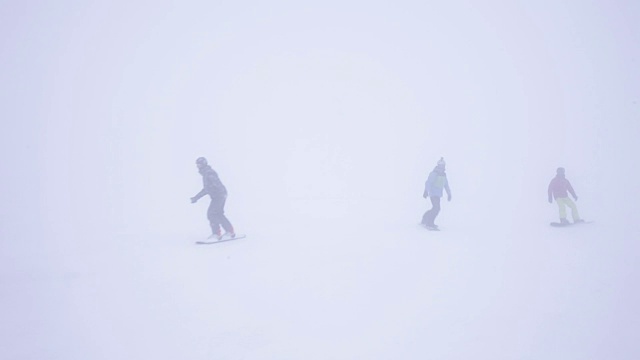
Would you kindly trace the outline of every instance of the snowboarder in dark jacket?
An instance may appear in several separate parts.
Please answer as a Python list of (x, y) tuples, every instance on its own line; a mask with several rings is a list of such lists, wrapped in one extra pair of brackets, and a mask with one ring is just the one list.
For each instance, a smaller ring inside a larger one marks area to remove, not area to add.
[(440, 204), (441, 197), (443, 196), (443, 190), (445, 190), (448, 196), (448, 201), (451, 201), (451, 194), (445, 170), (446, 165), (444, 159), (441, 158), (434, 169), (429, 175), (425, 185), (423, 196), (425, 198), (429, 197), (432, 204), (432, 208), (423, 214), (421, 224), (431, 230), (438, 230), (438, 226), (434, 222), (441, 209)]
[[(207, 160), (203, 157), (199, 157), (196, 162), (199, 172), (202, 176), (203, 180), (203, 189), (191, 199), (192, 204), (196, 202), (205, 195), (210, 195), (211, 201), (207, 213), (208, 218), (212, 232), (211, 238), (218, 240), (235, 238), (235, 234), (233, 226), (224, 214), (224, 208), (227, 196), (227, 190), (220, 180), (218, 175), (208, 164)], [(225, 234), (220, 235), (220, 226), (225, 230)]]

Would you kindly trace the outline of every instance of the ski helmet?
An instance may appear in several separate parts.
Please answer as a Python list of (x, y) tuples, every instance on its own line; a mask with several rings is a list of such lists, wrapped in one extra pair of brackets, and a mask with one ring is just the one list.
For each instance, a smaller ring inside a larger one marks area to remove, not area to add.
[(208, 165), (207, 159), (203, 157), (199, 157), (198, 159), (197, 157), (196, 164), (200, 167)]
[(557, 168), (557, 174), (562, 175), (566, 174), (565, 173), (565, 169), (564, 167), (561, 167)]
[(443, 157), (442, 156), (438, 162), (437, 161), (437, 166), (441, 167), (445, 167), (446, 164)]

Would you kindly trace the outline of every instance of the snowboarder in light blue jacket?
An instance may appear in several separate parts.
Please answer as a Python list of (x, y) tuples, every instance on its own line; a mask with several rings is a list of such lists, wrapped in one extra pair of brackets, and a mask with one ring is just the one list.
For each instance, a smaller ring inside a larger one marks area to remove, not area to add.
[(446, 191), (448, 201), (451, 201), (451, 194), (445, 170), (446, 163), (442, 157), (441, 157), (433, 171), (429, 175), (425, 185), (423, 196), (425, 198), (429, 197), (432, 204), (432, 208), (424, 213), (421, 224), (431, 230), (437, 230), (438, 226), (434, 222), (441, 209), (440, 202), (441, 198), (443, 195), (443, 190)]

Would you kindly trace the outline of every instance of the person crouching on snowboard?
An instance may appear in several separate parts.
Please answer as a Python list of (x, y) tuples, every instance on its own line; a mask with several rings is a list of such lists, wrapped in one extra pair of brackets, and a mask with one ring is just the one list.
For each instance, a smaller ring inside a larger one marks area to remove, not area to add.
[(556, 176), (551, 181), (548, 188), (548, 199), (549, 203), (553, 203), (552, 196), (558, 205), (559, 209), (559, 215), (561, 224), (565, 225), (570, 223), (567, 219), (566, 209), (567, 205), (571, 209), (573, 222), (576, 223), (584, 222), (580, 218), (576, 204), (569, 197), (569, 192), (577, 202), (578, 198), (572, 186), (565, 176), (565, 169), (562, 167), (558, 167)]
[[(229, 239), (235, 238), (235, 233), (232, 225), (223, 212), (227, 196), (227, 190), (220, 180), (217, 173), (208, 165), (207, 161), (204, 157), (200, 157), (195, 161), (199, 171), (203, 179), (203, 189), (191, 199), (191, 203), (196, 203), (199, 199), (208, 194), (211, 200), (207, 213), (208, 218), (212, 232), (212, 235), (208, 237), (218, 240)], [(225, 234), (220, 235), (220, 225), (225, 230)]]
[(425, 198), (429, 197), (432, 204), (432, 208), (424, 213), (421, 224), (429, 229), (433, 229), (437, 230), (438, 226), (434, 224), (435, 219), (439, 213), (441, 208), (440, 205), (440, 201), (443, 194), (443, 189), (446, 190), (448, 197), (448, 201), (451, 201), (451, 194), (445, 170), (445, 162), (443, 158), (441, 158), (434, 169), (429, 175), (425, 185), (423, 196)]

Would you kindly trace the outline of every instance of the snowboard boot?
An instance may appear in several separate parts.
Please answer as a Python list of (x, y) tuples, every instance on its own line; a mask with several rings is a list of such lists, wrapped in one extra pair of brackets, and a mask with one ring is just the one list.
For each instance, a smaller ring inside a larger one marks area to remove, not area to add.
[(225, 232), (220, 238), (220, 240), (230, 240), (235, 238), (237, 234), (229, 232)]
[(571, 223), (565, 218), (561, 218), (560, 220), (560, 224), (564, 225), (568, 225)]
[(222, 239), (220, 238), (222, 238), (220, 234), (212, 233), (208, 238), (208, 239), (217, 241)]

